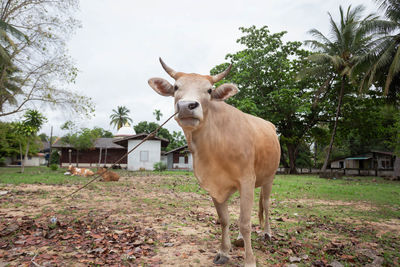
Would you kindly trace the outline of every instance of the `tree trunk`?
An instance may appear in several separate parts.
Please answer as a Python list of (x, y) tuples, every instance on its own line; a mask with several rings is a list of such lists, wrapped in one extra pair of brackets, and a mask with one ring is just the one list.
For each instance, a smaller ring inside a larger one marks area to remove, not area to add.
[(289, 166), (287, 162), (285, 153), (283, 151), (282, 144), (280, 144), (281, 149), (281, 153), (280, 164), (281, 166), (282, 164), (285, 169), (288, 168), (289, 168)]
[(325, 173), (327, 168), (327, 167), (330, 157), (336, 133), (339, 115), (340, 115), (340, 111), (342, 103), (344, 93), (345, 81), (345, 77), (344, 75), (341, 81), (341, 87), (339, 95), (338, 103), (337, 107), (335, 120), (330, 142), (325, 160), (323, 166), (321, 170), (321, 173)]
[(104, 167), (106, 167), (107, 161), (107, 151), (108, 153), (107, 148), (106, 146), (105, 151), (105, 156), (104, 163)]
[(21, 142), (19, 142), (20, 151), (20, 155), (21, 169), (21, 173), (25, 172), (24, 171), (24, 170), (23, 155)]
[(289, 173), (292, 174), (297, 174), (296, 163), (295, 164), (297, 154), (296, 147), (296, 146), (289, 144), (291, 145), (287, 145), (287, 147), (289, 158)]
[(28, 138), (27, 143), (27, 145), (25, 153), (25, 156), (23, 162), (23, 166), (21, 171), (22, 173), (24, 172), (24, 168), (26, 164), (26, 162), (28, 158), (29, 147), (30, 143)]

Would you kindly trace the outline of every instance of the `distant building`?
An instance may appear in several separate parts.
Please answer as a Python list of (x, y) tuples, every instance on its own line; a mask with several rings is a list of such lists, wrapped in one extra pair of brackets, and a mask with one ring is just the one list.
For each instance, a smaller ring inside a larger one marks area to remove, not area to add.
[(180, 147), (165, 153), (165, 155), (167, 158), (167, 168), (170, 169), (178, 169), (189, 170), (193, 170), (193, 159), (192, 154), (189, 150), (187, 145)]
[[(154, 170), (154, 164), (161, 161), (161, 148), (167, 146), (170, 141), (156, 136), (151, 138), (143, 143), (132, 152), (128, 156), (127, 165), (127, 169), (132, 171), (141, 170)], [(126, 148), (128, 153), (136, 146), (145, 138), (149, 135), (145, 133), (141, 133), (143, 134), (138, 134), (115, 139), (114, 143)]]
[[(86, 150), (78, 151), (69, 144), (65, 144), (60, 140), (58, 140), (52, 145), (53, 149), (59, 150), (60, 156), (60, 167), (66, 167), (70, 164), (76, 165), (78, 155), (79, 166), (86, 167), (106, 166), (109, 167), (113, 165), (113, 163), (120, 159), (127, 151), (125, 147), (119, 145), (114, 143), (115, 138), (99, 138), (95, 140), (93, 148)], [(119, 165), (123, 168), (127, 166), (127, 161), (125, 157), (118, 165)]]
[(379, 176), (393, 176), (394, 164), (396, 159), (395, 155), (391, 152), (377, 151), (373, 150), (366, 153), (339, 158), (332, 160), (330, 164), (331, 169), (336, 170), (342, 170), (344, 175), (356, 175)]

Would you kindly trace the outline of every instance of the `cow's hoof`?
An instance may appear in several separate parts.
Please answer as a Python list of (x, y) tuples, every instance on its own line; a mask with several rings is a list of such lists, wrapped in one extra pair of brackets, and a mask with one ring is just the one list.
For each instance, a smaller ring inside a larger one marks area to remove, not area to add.
[(224, 264), (229, 261), (229, 258), (228, 257), (223, 255), (219, 253), (215, 256), (215, 257), (213, 261), (214, 264)]
[(233, 244), (237, 247), (244, 247), (244, 240), (243, 238), (240, 238), (236, 239), (234, 242), (233, 240)]
[(268, 233), (262, 233), (261, 238), (263, 241), (267, 242), (271, 242), (272, 240), (272, 235)]

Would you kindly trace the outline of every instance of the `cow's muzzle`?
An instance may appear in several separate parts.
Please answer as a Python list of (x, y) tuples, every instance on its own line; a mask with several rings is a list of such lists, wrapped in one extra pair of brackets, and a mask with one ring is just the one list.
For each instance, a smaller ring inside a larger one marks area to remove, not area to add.
[(185, 101), (184, 100), (177, 102), (177, 104), (178, 118), (182, 119), (187, 118), (195, 118), (196, 109), (200, 106), (199, 102), (195, 101)]

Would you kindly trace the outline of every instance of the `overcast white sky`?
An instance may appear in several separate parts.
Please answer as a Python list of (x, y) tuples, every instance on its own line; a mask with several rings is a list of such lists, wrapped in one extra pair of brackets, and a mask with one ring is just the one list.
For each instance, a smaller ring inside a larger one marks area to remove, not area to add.
[[(158, 57), (161, 56), (167, 64), (179, 71), (208, 74), (210, 69), (216, 65), (225, 62), (225, 55), (239, 50), (236, 40), (241, 36), (238, 27), (255, 25), (259, 27), (267, 25), (271, 32), (288, 31), (285, 40), (303, 41), (310, 38), (307, 31), (315, 27), (327, 35), (329, 31), (328, 10), (337, 19), (339, 5), (345, 6), (363, 4), (367, 7), (366, 13), (376, 12), (376, 4), (371, 0), (246, 0), (202, 0), (170, 1), (156, 0), (141, 1), (133, 0), (81, 0), (80, 10), (77, 15), (83, 26), (69, 42), (69, 50), (80, 72), (74, 88), (93, 99), (96, 106), (95, 118), (77, 121), (79, 126), (84, 127), (99, 126), (116, 133), (116, 129), (112, 129), (109, 124), (111, 111), (122, 105), (130, 109), (134, 125), (143, 120), (156, 121), (152, 113), (156, 109), (160, 109), (164, 120), (173, 113), (173, 98), (159, 96), (147, 85), (147, 80), (152, 77), (162, 77), (172, 81), (159, 64)], [(61, 135), (60, 125), (72, 117), (61, 111), (52, 111), (44, 114), (50, 119), (41, 131), (50, 135), (50, 126), (53, 125), (55, 134)], [(174, 119), (165, 126), (170, 130), (180, 130)]]

